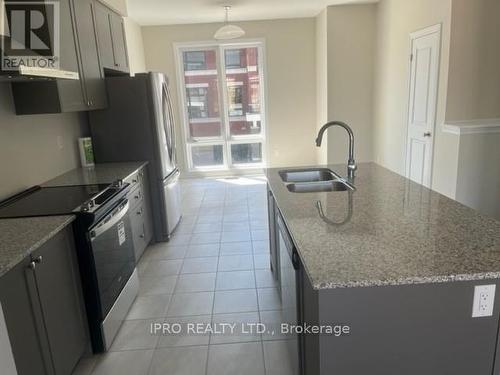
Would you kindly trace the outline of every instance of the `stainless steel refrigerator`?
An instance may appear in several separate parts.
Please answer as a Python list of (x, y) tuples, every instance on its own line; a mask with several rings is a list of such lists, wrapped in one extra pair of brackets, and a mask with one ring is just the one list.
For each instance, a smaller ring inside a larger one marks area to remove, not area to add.
[(141, 161), (149, 161), (148, 166), (155, 234), (155, 241), (167, 241), (181, 218), (181, 202), (179, 182), (179, 171), (177, 165), (174, 127), (174, 116), (168, 79), (164, 74), (151, 72), (129, 77), (106, 77), (106, 84), (108, 95), (108, 109), (104, 110), (89, 112), (89, 119), (96, 162)]

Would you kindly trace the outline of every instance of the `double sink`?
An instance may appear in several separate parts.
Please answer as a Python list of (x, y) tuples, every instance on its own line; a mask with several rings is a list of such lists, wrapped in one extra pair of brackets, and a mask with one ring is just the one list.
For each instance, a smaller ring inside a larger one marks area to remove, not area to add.
[(289, 191), (296, 193), (332, 192), (345, 191), (354, 191), (355, 187), (328, 168), (310, 168), (306, 169), (301, 169), (285, 170), (279, 171), (279, 175)]

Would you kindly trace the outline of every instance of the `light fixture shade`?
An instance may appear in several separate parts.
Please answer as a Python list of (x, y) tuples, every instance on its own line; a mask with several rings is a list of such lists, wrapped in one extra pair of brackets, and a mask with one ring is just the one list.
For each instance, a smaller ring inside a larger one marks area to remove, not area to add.
[(245, 31), (240, 27), (235, 25), (227, 24), (218, 29), (214, 35), (215, 40), (222, 40), (233, 39), (241, 37), (245, 35)]

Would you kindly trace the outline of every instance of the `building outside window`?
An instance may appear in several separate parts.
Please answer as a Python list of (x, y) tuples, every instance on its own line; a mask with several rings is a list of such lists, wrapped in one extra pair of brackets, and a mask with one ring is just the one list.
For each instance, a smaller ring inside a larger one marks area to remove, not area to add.
[(206, 65), (205, 52), (201, 51), (189, 51), (184, 53), (184, 70), (187, 71), (200, 70), (204, 70), (206, 69)]
[(241, 51), (239, 50), (228, 50), (230, 51), (226, 51), (225, 60), (225, 64), (227, 69), (239, 68), (243, 67), (241, 65)]
[(208, 117), (208, 92), (207, 88), (203, 87), (197, 87), (193, 88), (186, 88), (186, 96), (189, 114), (189, 118), (193, 119), (197, 119), (204, 118)]
[(263, 51), (262, 42), (227, 44), (214, 42), (214, 44), (192, 45), (177, 45), (177, 60), (180, 79), (179, 83), (184, 112), (183, 121), (186, 146), (185, 150), (190, 170), (225, 170), (262, 167), (265, 163), (265, 125)]

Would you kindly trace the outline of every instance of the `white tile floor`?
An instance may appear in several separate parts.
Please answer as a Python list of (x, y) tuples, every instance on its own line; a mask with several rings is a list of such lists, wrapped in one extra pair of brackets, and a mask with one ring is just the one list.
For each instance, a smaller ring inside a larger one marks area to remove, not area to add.
[(270, 270), (267, 222), (267, 201), (264, 177), (228, 179), (195, 179), (182, 181), (184, 218), (169, 243), (154, 244), (147, 249), (138, 266), (141, 285), (140, 294), (108, 353), (82, 360), (74, 375), (288, 375), (285, 341), (279, 335), (236, 333), (229, 335), (216, 334), (198, 335), (150, 335), (150, 324), (156, 322), (179, 323), (240, 323), (272, 323), (280, 321), (280, 301), (275, 282)]

